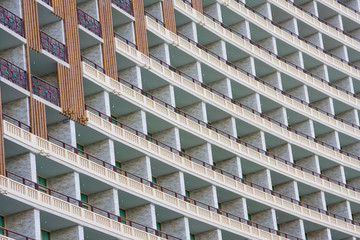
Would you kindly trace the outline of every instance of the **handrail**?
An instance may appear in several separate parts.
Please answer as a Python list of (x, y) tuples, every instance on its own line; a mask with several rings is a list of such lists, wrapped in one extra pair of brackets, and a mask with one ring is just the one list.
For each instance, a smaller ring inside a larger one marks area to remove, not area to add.
[(24, 37), (24, 31), (23, 20), (15, 14), (2, 6), (0, 6), (0, 22), (7, 27), (21, 36)]
[(81, 61), (85, 62), (93, 67), (97, 70), (103, 73), (105, 73), (105, 69), (94, 62), (86, 57), (82, 55), (81, 56)]
[(138, 49), (137, 45), (134, 43), (121, 36), (119, 33), (114, 32), (114, 36), (124, 42), (128, 45), (129, 45), (134, 48), (137, 49)]
[[(170, 195), (181, 200), (186, 201), (190, 203), (213, 212), (217, 213), (246, 224), (273, 233), (280, 234), (284, 234), (291, 239), (298, 239), (288, 234), (279, 232), (278, 231), (259, 224), (253, 222), (222, 210), (211, 206), (199, 201), (176, 192), (160, 185), (152, 182), (122, 169), (96, 157), (76, 148), (57, 139), (48, 135), (48, 139), (49, 141), (70, 151), (80, 155), (106, 168), (113, 170), (113, 171), (130, 178), (136, 181), (151, 187), (155, 188), (160, 191)], [(260, 190), (265, 188), (259, 185), (255, 184), (241, 178), (242, 183)], [(117, 121), (121, 125), (117, 125), (127, 129), (131, 129), (131, 132), (136, 131), (144, 135), (144, 134), (128, 126)], [(155, 139), (147, 136), (146, 140), (150, 139), (170, 148), (172, 147), (162, 143)], [(93, 112), (98, 110), (86, 105), (87, 110), (91, 109)], [(104, 118), (104, 116), (109, 117), (102, 113), (101, 117)], [(112, 117), (109, 121), (116, 121)], [(223, 173), (221, 174), (227, 173), (219, 168)], [(226, 174), (231, 175), (230, 172)]]
[(27, 71), (21, 68), (2, 57), (0, 57), (0, 76), (5, 78), (6, 79), (27, 90), (29, 90), (28, 83), (28, 78)]
[(87, 207), (87, 210), (119, 222), (141, 230), (154, 235), (160, 236), (166, 239), (170, 239), (181, 240), (181, 239), (168, 234), (150, 227), (144, 225), (120, 216), (116, 215), (112, 213), (89, 204), (64, 194), (41, 185), (16, 174), (7, 170), (6, 171), (6, 177), (23, 184), (34, 189), (39, 190), (45, 191), (47, 194), (60, 199), (74, 205), (81, 207)]
[(32, 132), (31, 126), (28, 125), (7, 114), (3, 112), (2, 115), (4, 120), (5, 120), (13, 124), (18, 126), (20, 128), (25, 130), (29, 132)]
[(343, 30), (337, 27), (323, 19), (319, 17), (307, 10), (298, 5), (294, 2), (290, 0), (283, 0), (304, 12), (314, 18), (332, 28), (351, 38), (360, 42), (360, 38), (358, 38)]
[(55, 86), (48, 82), (33, 74), (32, 75), (32, 85), (33, 93), (46, 100), (58, 106), (60, 106), (59, 91), (58, 87)]
[(165, 23), (160, 20), (145, 10), (145, 16), (148, 16), (149, 17), (164, 27), (165, 27)]
[(111, 2), (129, 14), (133, 16), (133, 12), (132, 1), (130, 0), (111, 0)]
[(12, 239), (21, 240), (36, 240), (33, 238), (31, 238), (16, 232), (10, 230), (0, 226), (0, 235), (1, 235), (12, 238)]
[[(233, 29), (229, 26), (216, 19), (205, 12), (203, 12), (203, 15), (207, 17), (219, 25), (226, 29), (235, 34), (244, 40), (254, 45), (263, 51), (283, 62), (293, 67), (298, 70), (300, 70), (305, 73), (327, 85), (335, 88), (340, 91), (352, 96), (356, 95), (357, 99), (359, 96), (345, 89), (340, 87), (335, 84), (328, 81), (314, 74), (310, 71), (303, 68), (291, 62), (271, 51), (262, 46), (256, 42), (250, 39)], [(359, 67), (354, 64), (352, 64), (356, 69), (360, 70), (360, 67)]]
[[(341, 58), (330, 52), (324, 49), (309, 41), (293, 32), (277, 23), (267, 17), (246, 4), (240, 0), (233, 0), (235, 1), (239, 4), (257, 15), (266, 21), (291, 35), (313, 47), (322, 52), (352, 67), (358, 70), (360, 70), (360, 66), (358, 66)], [(352, 95), (355, 96), (353, 97), (360, 98), (359, 96)], [(182, 0), (180, 1), (184, 1), (186, 0)]]
[(357, 10), (353, 8), (339, 0), (332, 0), (340, 4), (341, 5), (342, 5), (347, 8), (358, 14), (360, 14), (360, 11)]
[(66, 62), (67, 62), (67, 56), (66, 49), (66, 45), (60, 42), (54, 38), (50, 36), (44, 32), (40, 30), (40, 40), (42, 49), (43, 49), (62, 60)]
[(176, 149), (158, 140), (151, 137), (144, 133), (126, 125), (111, 117), (85, 104), (85, 109), (97, 115), (103, 119), (109, 121), (109, 122), (118, 126), (127, 131), (155, 144), (168, 151), (178, 155), (207, 168), (247, 185), (255, 188), (264, 192), (280, 198), (295, 204), (318, 212), (335, 218), (346, 222), (360, 226), (360, 222), (355, 221), (335, 214), (311, 205), (300, 201), (279, 193), (272, 190), (246, 180), (239, 177), (214, 166), (199, 159), (191, 156)]
[(101, 24), (99, 21), (88, 14), (84, 11), (79, 8), (77, 8), (77, 11), (78, 23), (95, 34), (100, 37), (102, 37)]

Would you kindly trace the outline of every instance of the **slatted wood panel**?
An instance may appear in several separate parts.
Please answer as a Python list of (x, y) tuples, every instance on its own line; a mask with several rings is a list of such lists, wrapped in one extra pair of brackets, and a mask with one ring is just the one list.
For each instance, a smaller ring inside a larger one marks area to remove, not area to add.
[(98, 0), (99, 9), (101, 26), (102, 32), (102, 36), (104, 41), (102, 50), (103, 52), (103, 58), (105, 73), (111, 77), (117, 80), (117, 68), (116, 59), (115, 46), (113, 26), (112, 20), (111, 7), (111, 0)]
[(64, 17), (65, 37), (67, 49), (68, 61), (70, 68), (68, 68), (60, 64), (57, 65), (59, 88), (61, 105), (63, 113), (68, 114), (73, 112), (70, 117), (76, 121), (80, 121), (85, 118), (85, 105), (83, 88), (82, 75), (81, 58), (79, 37), (76, 2), (75, 0), (62, 0), (63, 6), (66, 10), (64, 13)]
[(64, 7), (63, 0), (54, 0), (50, 1), (52, 2), (52, 7), (53, 5), (55, 15), (60, 16), (58, 17), (64, 18)]
[(163, 0), (162, 4), (165, 27), (171, 31), (175, 33), (176, 33), (176, 26), (174, 10), (173, 5), (173, 1), (171, 0)]
[(47, 132), (46, 115), (45, 104), (42, 103), (30, 97), (30, 121), (32, 130), (33, 131), (31, 132), (40, 137), (47, 139)]
[(5, 162), (4, 145), (4, 138), (3, 131), (4, 127), (3, 123), (2, 110), (1, 91), (0, 89), (0, 91), (0, 174), (5, 176)]
[(203, 13), (202, 0), (192, 0), (191, 3), (192, 1), (193, 8), (202, 13)]
[(132, 1), (133, 5), (133, 9), (135, 20), (135, 33), (136, 43), (138, 47), (138, 50), (142, 52), (143, 54), (147, 55), (149, 54), (147, 38), (146, 30), (146, 26), (144, 13), (144, 9), (143, 0), (134, 0), (136, 1)]
[(24, 22), (25, 38), (27, 39), (27, 43), (30, 48), (38, 52), (40, 52), (41, 48), (40, 43), (40, 35), (39, 30), (38, 13), (37, 4), (35, 0), (23, 0), (23, 18)]

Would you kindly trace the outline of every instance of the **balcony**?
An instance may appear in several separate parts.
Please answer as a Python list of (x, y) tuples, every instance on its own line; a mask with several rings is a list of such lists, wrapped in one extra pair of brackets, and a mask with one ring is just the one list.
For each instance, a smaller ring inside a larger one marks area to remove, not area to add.
[(41, 48), (56, 57), (66, 62), (67, 62), (66, 45), (53, 38), (44, 32), (42, 31), (40, 31), (40, 36)]
[(10, 239), (23, 240), (36, 240), (32, 238), (26, 236), (13, 231), (7, 229), (2, 227), (0, 227), (0, 235), (1, 240), (2, 239), (4, 238), (1, 238), (3, 236), (9, 237), (9, 239), (12, 238)]
[(49, 83), (34, 75), (32, 75), (32, 89), (34, 94), (60, 107), (59, 91), (57, 87)]
[(81, 61), (85, 62), (86, 63), (94, 68), (99, 71), (105, 74), (105, 72), (104, 68), (103, 68), (94, 62), (87, 58), (83, 56), (81, 56)]
[(21, 36), (24, 37), (24, 33), (23, 20), (19, 17), (5, 8), (1, 6), (0, 7), (0, 22), (5, 26)]
[(23, 88), (27, 90), (29, 90), (28, 85), (28, 81), (27, 72), (19, 67), (13, 64), (5, 59), (1, 57), (0, 58), (0, 76)]
[(133, 16), (133, 14), (132, 1), (130, 0), (112, 0), (111, 2), (129, 14)]
[(77, 8), (78, 24), (79, 24), (87, 29), (93, 33), (100, 37), (102, 37), (101, 27), (100, 22), (83, 11), (79, 8)]

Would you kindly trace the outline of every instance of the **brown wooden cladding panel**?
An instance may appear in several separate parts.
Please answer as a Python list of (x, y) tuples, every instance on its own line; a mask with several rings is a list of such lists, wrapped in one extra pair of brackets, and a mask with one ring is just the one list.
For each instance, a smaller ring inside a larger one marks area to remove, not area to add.
[(47, 132), (46, 115), (45, 104), (42, 103), (30, 97), (30, 120), (32, 131), (32, 133), (36, 135), (45, 139), (47, 139)]
[(165, 27), (171, 31), (175, 33), (176, 33), (176, 26), (174, 10), (173, 5), (173, 1), (171, 0), (163, 0), (162, 4)]
[(105, 73), (112, 78), (117, 79), (117, 66), (116, 59), (115, 46), (113, 26), (111, 10), (111, 0), (98, 0), (99, 6), (100, 19), (102, 32), (102, 37), (104, 41), (102, 50), (103, 52), (103, 58)]
[(5, 176), (5, 162), (4, 145), (4, 136), (3, 131), (4, 127), (2, 113), (2, 107), (1, 94), (1, 90), (0, 92), (0, 174)]
[(25, 38), (26, 36), (28, 46), (34, 50), (38, 52), (40, 52), (41, 48), (40, 43), (40, 37), (39, 28), (38, 15), (37, 2), (34, 0), (23, 0), (23, 16), (24, 24)]
[(77, 12), (76, 1), (72, 0), (62, 0), (63, 8), (66, 9), (64, 16), (65, 36), (67, 49), (68, 61), (70, 68), (68, 68), (60, 64), (57, 65), (60, 96), (61, 106), (64, 113), (68, 113), (73, 112), (71, 118), (76, 121), (82, 118), (85, 118), (85, 105), (83, 88), (81, 58), (79, 36), (77, 17)]
[(64, 7), (63, 0), (52, 0), (52, 5), (54, 9), (54, 14), (62, 18), (64, 18)]
[(138, 50), (144, 54), (147, 55), (149, 54), (147, 38), (146, 30), (146, 26), (144, 13), (144, 9), (143, 0), (135, 0), (137, 1), (132, 1), (133, 5), (133, 9), (135, 20), (135, 31), (136, 43), (138, 47)]
[(194, 9), (202, 13), (203, 13), (202, 2), (202, 0), (193, 0), (191, 1)]

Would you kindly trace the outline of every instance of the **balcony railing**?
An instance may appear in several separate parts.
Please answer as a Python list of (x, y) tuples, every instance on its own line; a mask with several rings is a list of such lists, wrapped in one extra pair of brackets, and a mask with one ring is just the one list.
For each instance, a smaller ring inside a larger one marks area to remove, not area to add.
[(40, 34), (41, 48), (45, 50), (51, 54), (64, 61), (67, 62), (67, 57), (66, 48), (65, 44), (64, 44), (53, 38), (44, 32), (40, 30)]
[(138, 49), (137, 45), (134, 43), (121, 36), (121, 35), (115, 32), (114, 31), (114, 36), (120, 40), (124, 42), (128, 45), (129, 45), (134, 48), (137, 49)]
[(102, 67), (98, 65), (94, 62), (87, 58), (82, 55), (81, 56), (81, 61), (85, 62), (96, 69), (97, 70), (103, 73), (105, 73), (104, 67), (103, 69)]
[(27, 186), (37, 190), (41, 189), (41, 190), (46, 192), (47, 194), (67, 202), (74, 205), (81, 207), (86, 206), (88, 210), (95, 213), (111, 219), (115, 221), (119, 222), (154, 235), (160, 236), (163, 238), (171, 240), (181, 240), (181, 239), (160, 231), (155, 229), (133, 221), (119, 216), (89, 204), (81, 201), (69, 196), (38, 184), (38, 183), (31, 181), (10, 171), (6, 171), (6, 177), (23, 184)]
[(23, 88), (27, 90), (29, 90), (28, 83), (28, 76), (26, 71), (15, 65), (9, 61), (1, 57), (0, 58), (0, 76)]
[(3, 119), (4, 120), (5, 120), (17, 126), (22, 129), (27, 130), (25, 131), (31, 132), (31, 127), (28, 125), (4, 113), (2, 113)]
[(102, 37), (101, 26), (100, 22), (83, 11), (79, 8), (77, 8), (78, 24), (79, 24), (92, 32), (97, 35), (97, 36)]
[[(360, 67), (339, 57), (309, 41), (293, 32), (277, 23), (267, 17), (259, 12), (256, 11), (256, 10), (242, 2), (242, 0), (233, 0), (235, 1), (242, 6), (254, 13), (262, 18), (266, 21), (272, 24), (278, 28), (284, 31), (302, 41), (313, 47), (322, 52), (346, 64), (359, 70), (360, 70)], [(359, 97), (354, 94), (354, 97), (360, 98)], [(351, 95), (353, 94), (349, 93), (347, 94)], [(181, 0), (184, 1), (186, 0)]]
[(41, 0), (50, 6), (52, 6), (51, 1), (52, 0)]
[(348, 5), (343, 2), (339, 0), (333, 0), (338, 3), (339, 3), (339, 4), (344, 6), (349, 9), (358, 14), (360, 14), (360, 11), (357, 10)]
[(151, 14), (149, 12), (145, 11), (145, 15), (149, 17), (156, 22), (164, 27), (165, 27), (165, 23), (163, 22), (162, 21)]
[(349, 33), (331, 24), (325, 20), (319, 17), (307, 10), (298, 5), (292, 1), (290, 0), (284, 0), (288, 3), (299, 9), (312, 17), (316, 19), (322, 23), (330, 27), (347, 36), (357, 41), (360, 41), (360, 38), (357, 37), (352, 35)]
[[(335, 88), (340, 91), (352, 96), (358, 98), (359, 96), (328, 81), (312, 73), (311, 71), (304, 69), (297, 65), (289, 61), (284, 58), (279, 56), (273, 52), (265, 48), (259, 44), (250, 39), (228, 26), (211, 16), (205, 12), (203, 12), (204, 15), (210, 19), (224, 28), (235, 34), (244, 40), (254, 45), (263, 51), (285, 63), (305, 73), (327, 85)], [(359, 70), (360, 70), (358, 66), (348, 62), (336, 56), (329, 52), (326, 53), (342, 62), (347, 64)]]
[(42, 98), (60, 107), (59, 91), (57, 87), (38, 77), (34, 75), (32, 75), (32, 85), (33, 93)]
[(7, 229), (3, 227), (0, 227), (0, 235), (2, 235), (8, 237), (12, 239), (21, 240), (34, 240), (36, 239), (32, 238), (26, 236), (13, 231)]
[(126, 12), (131, 15), (133, 15), (133, 11), (132, 0), (111, 0), (113, 4), (114, 4)]
[(3, 25), (7, 27), (21, 36), (24, 37), (24, 33), (23, 20), (19, 17), (10, 11), (5, 8), (1, 6), (0, 7), (0, 21)]
[[(335, 214), (319, 208), (302, 202), (259, 185), (248, 181), (214, 166), (201, 160), (191, 156), (153, 138), (148, 136), (148, 135), (130, 127), (99, 111), (85, 104), (85, 109), (108, 121), (111, 123), (116, 125), (127, 131), (155, 144), (164, 149), (168, 151), (183, 157), (193, 162), (203, 166), (242, 183), (255, 188), (264, 192), (280, 198), (295, 204), (312, 210), (335, 218), (346, 222), (360, 226), (360, 222), (355, 221)], [(246, 144), (247, 147), (252, 145)], [(277, 233), (279, 232), (272, 232)]]

